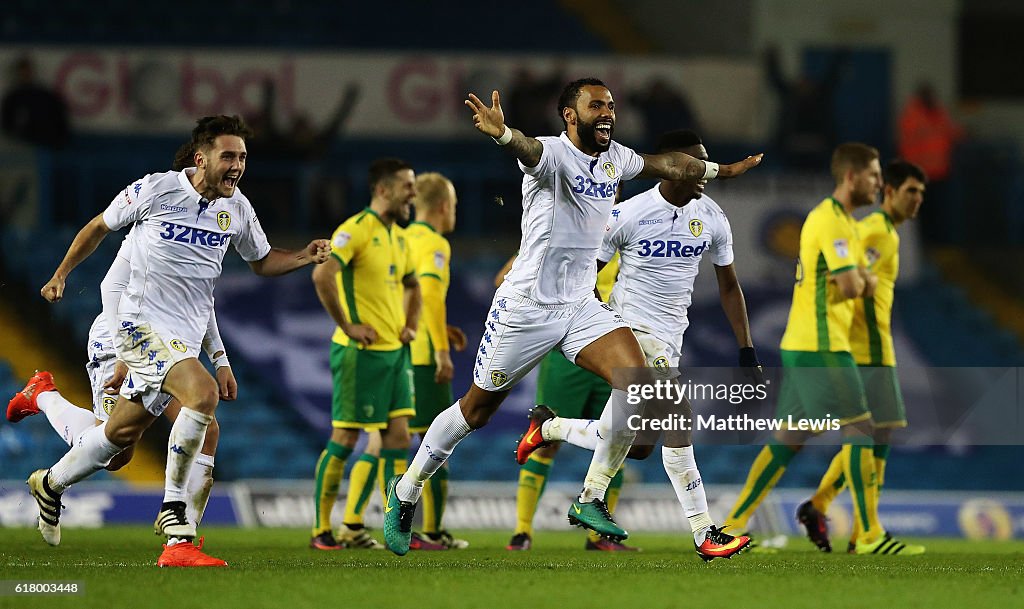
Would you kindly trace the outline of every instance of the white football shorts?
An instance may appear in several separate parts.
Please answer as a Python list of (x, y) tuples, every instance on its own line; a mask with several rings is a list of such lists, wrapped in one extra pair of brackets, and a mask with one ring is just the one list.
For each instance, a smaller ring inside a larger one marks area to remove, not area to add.
[(535, 302), (513, 288), (504, 285), (497, 290), (487, 317), (474, 368), (474, 384), (487, 391), (504, 391), (510, 389), (532, 370), (551, 348), (559, 348), (571, 363), (583, 348), (616, 329), (629, 326), (621, 316), (604, 303), (591, 296), (569, 305), (546, 305)]
[(167, 373), (174, 364), (185, 359), (197, 359), (201, 346), (200, 342), (193, 343), (166, 331), (155, 328), (151, 323), (138, 321), (120, 321), (117, 336), (114, 341), (118, 357), (128, 366), (129, 372), (122, 386), (119, 394), (129, 399), (140, 397), (146, 410), (155, 416), (160, 416), (165, 409), (170, 397), (160, 391)]

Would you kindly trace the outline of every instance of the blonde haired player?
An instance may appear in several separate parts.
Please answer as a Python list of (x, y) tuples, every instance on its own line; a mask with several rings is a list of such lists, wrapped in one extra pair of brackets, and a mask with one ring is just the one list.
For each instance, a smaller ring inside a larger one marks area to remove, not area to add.
[[(462, 351), (466, 345), (466, 338), (461, 329), (447, 324), (446, 298), (450, 282), (451, 247), (445, 235), (455, 230), (457, 197), (453, 183), (440, 173), (424, 173), (416, 177), (416, 195), (413, 201), (417, 219), (405, 228), (416, 274), (420, 283), (423, 302), (419, 332), (410, 345), (415, 385), (416, 413), (409, 422), (410, 432), (423, 435), (436, 416), (453, 402), (451, 385), (454, 369), (450, 353), (451, 349)], [(468, 542), (454, 537), (442, 525), (448, 494), (448, 468), (446, 463), (424, 487), (423, 537), (413, 533), (412, 549), (430, 548), (429, 543), (460, 550), (469, 546)]]

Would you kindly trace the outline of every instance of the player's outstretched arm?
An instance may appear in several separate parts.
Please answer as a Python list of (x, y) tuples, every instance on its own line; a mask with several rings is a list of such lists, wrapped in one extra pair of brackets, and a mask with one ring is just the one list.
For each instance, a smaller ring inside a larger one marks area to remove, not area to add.
[(741, 175), (759, 164), (763, 158), (763, 154), (749, 156), (741, 162), (720, 165), (712, 162), (706, 162), (681, 152), (670, 152), (661, 154), (640, 154), (644, 161), (644, 168), (637, 178), (655, 178), (673, 180), (708, 180), (716, 178), (729, 178)]
[(329, 241), (325, 239), (316, 239), (301, 250), (286, 250), (274, 248), (262, 259), (248, 263), (255, 273), (262, 276), (274, 276), (286, 274), (309, 264), (321, 264), (329, 258), (331, 250)]
[(519, 130), (508, 127), (504, 122), (504, 116), (500, 104), (500, 95), (495, 89), (492, 93), (492, 104), (489, 108), (473, 93), (469, 93), (465, 103), (473, 112), (473, 122), (477, 129), (483, 133), (493, 138), (527, 167), (535, 167), (540, 161), (543, 150), (543, 145), (539, 140), (525, 135)]
[(99, 244), (110, 230), (100, 214), (95, 217), (78, 232), (64, 257), (51, 278), (41, 289), (41, 294), (43, 298), (52, 303), (58, 301), (62, 298), (66, 280), (71, 271), (95, 251)]

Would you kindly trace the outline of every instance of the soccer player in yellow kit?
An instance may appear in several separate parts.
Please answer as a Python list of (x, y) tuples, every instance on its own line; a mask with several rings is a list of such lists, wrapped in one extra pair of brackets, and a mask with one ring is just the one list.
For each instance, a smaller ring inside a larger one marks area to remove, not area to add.
[[(420, 283), (423, 300), (420, 330), (410, 346), (414, 372), (416, 413), (409, 422), (410, 432), (424, 434), (436, 416), (453, 402), (451, 383), (454, 370), (449, 348), (461, 351), (466, 347), (466, 335), (458, 328), (447, 325), (446, 298), (450, 282), (451, 247), (444, 235), (455, 229), (457, 198), (453, 183), (439, 173), (427, 173), (417, 176), (415, 200), (416, 220), (407, 227), (406, 232), (413, 259), (413, 267)], [(413, 533), (411, 549), (461, 549), (469, 546), (467, 541), (453, 537), (442, 525), (448, 490), (448, 469), (446, 464), (424, 486), (423, 536)]]
[[(838, 419), (842, 435), (841, 463), (853, 498), (855, 518), (861, 527), (855, 549), (857, 553), (896, 554), (920, 554), (925, 548), (900, 543), (886, 533), (877, 518), (875, 462), (873, 456), (873, 424), (860, 375), (851, 352), (850, 335), (856, 300), (873, 295), (877, 278), (863, 267), (864, 255), (852, 213), (854, 208), (874, 204), (881, 184), (881, 170), (876, 149), (860, 143), (844, 143), (834, 150), (831, 167), (836, 186), (833, 194), (810, 211), (801, 230), (800, 247), (791, 310), (780, 347), (784, 374), (775, 416), (780, 419), (824, 421)], [(734, 530), (745, 531), (750, 517), (784, 472), (787, 464), (814, 432), (783, 428), (755, 459), (742, 490), (725, 524)]]
[[(383, 548), (364, 530), (362, 510), (372, 490), (378, 461), (386, 479), (405, 471), (409, 446), (408, 418), (414, 414), (413, 374), (407, 345), (415, 338), (422, 298), (404, 230), (396, 222), (408, 219), (415, 190), (415, 175), (410, 166), (398, 159), (376, 159), (369, 168), (369, 182), (372, 198), (369, 206), (343, 223), (332, 236), (331, 258), (312, 274), (318, 298), (337, 326), (332, 338), (330, 360), (333, 380), (332, 435), (317, 463), (314, 498), (315, 518), (310, 547), (322, 550), (336, 550), (342, 547)], [(330, 517), (348, 456), (352, 453), (362, 431), (380, 431), (380, 440), (372, 439), (351, 472), (345, 514), (338, 541), (332, 534)]]
[[(896, 360), (891, 325), (895, 283), (899, 272), (899, 236), (897, 229), (905, 221), (916, 217), (923, 201), (927, 178), (922, 168), (903, 160), (894, 160), (884, 168), (884, 196), (880, 208), (859, 222), (857, 228), (870, 271), (878, 277), (874, 295), (857, 300), (850, 339), (853, 355), (857, 363), (874, 423), (874, 444), (873, 453), (878, 491), (875, 496), (876, 502), (884, 482), (884, 476), (892, 430), (906, 426), (907, 420), (896, 371)], [(846, 484), (840, 454), (832, 461), (814, 496), (797, 510), (812, 542), (822, 549), (831, 549), (825, 516), (831, 503)], [(855, 522), (853, 537), (847, 550), (854, 553), (860, 524)]]

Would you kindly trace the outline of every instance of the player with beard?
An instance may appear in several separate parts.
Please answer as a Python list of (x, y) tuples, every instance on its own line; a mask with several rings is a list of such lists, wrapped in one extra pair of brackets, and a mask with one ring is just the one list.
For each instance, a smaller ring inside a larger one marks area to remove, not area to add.
[(610, 91), (600, 80), (589, 78), (570, 82), (559, 97), (558, 110), (566, 129), (559, 137), (531, 138), (505, 124), (498, 91), (492, 92), (490, 108), (472, 93), (466, 103), (473, 113), (474, 126), (516, 157), (524, 174), (522, 239), (517, 260), (493, 299), (474, 366), (474, 381), (467, 393), (433, 420), (406, 474), (389, 480), (383, 532), (389, 549), (402, 556), (408, 551), (415, 508), (425, 482), (440, 468), (463, 438), (486, 424), (510, 391), (552, 348), (559, 348), (568, 360), (600, 376), (614, 388), (601, 420), (602, 440), (597, 447), (580, 496), (568, 509), (569, 522), (620, 541), (629, 535), (612, 520), (604, 500), (609, 482), (619, 469), (636, 433), (626, 426), (626, 415), (643, 409), (626, 403), (627, 378), (612, 378), (614, 369), (644, 370), (644, 354), (625, 320), (594, 296), (597, 256), (619, 182), (633, 178), (702, 179), (737, 176), (760, 163), (761, 155), (730, 165), (719, 165), (677, 152), (644, 156), (613, 141), (616, 105)]
[(859, 533), (856, 543), (857, 554), (921, 554), (925, 548), (901, 543), (887, 535), (877, 518), (877, 475), (873, 452), (874, 421), (867, 404), (864, 387), (851, 351), (850, 337), (857, 299), (873, 297), (878, 278), (869, 270), (852, 212), (856, 208), (875, 204), (882, 182), (878, 150), (861, 143), (840, 144), (833, 153), (831, 168), (836, 185), (834, 192), (811, 210), (802, 226), (791, 309), (780, 347), (784, 373), (775, 417), (783, 421), (783, 429), (775, 433), (774, 442), (763, 449), (752, 465), (745, 484), (725, 524), (738, 532), (746, 530), (750, 516), (783, 474), (789, 462), (814, 432), (786, 428), (786, 421), (838, 419), (842, 435), (841, 461), (843, 473), (850, 489)]
[(196, 524), (189, 521), (185, 502), (190, 472), (218, 404), (219, 386), (197, 359), (214, 302), (213, 293), (229, 243), (257, 274), (267, 276), (280, 275), (313, 263), (322, 264), (330, 254), (327, 240), (314, 240), (301, 250), (287, 251), (271, 247), (250, 203), (237, 187), (246, 167), (248, 128), (238, 116), (214, 116), (200, 119), (192, 132), (193, 166), (184, 170), (150, 174), (134, 182), (117, 195), (104, 212), (90, 221), (76, 236), (62, 262), (40, 292), (49, 303), (61, 300), (68, 274), (87, 258), (110, 231), (135, 224), (128, 283), (117, 307), (113, 340), (117, 355), (130, 369), (108, 423), (85, 431), (62, 459), (48, 469), (36, 470), (27, 481), (39, 508), (39, 529), (45, 541), (56, 546), (60, 541), (61, 495), (66, 488), (103, 468), (113, 457), (136, 442), (167, 405), (161, 396), (168, 393), (183, 404), (168, 439), (164, 500), (155, 526), (168, 538), (158, 566), (226, 566), (224, 561), (205, 555), (191, 542), (196, 536)]

